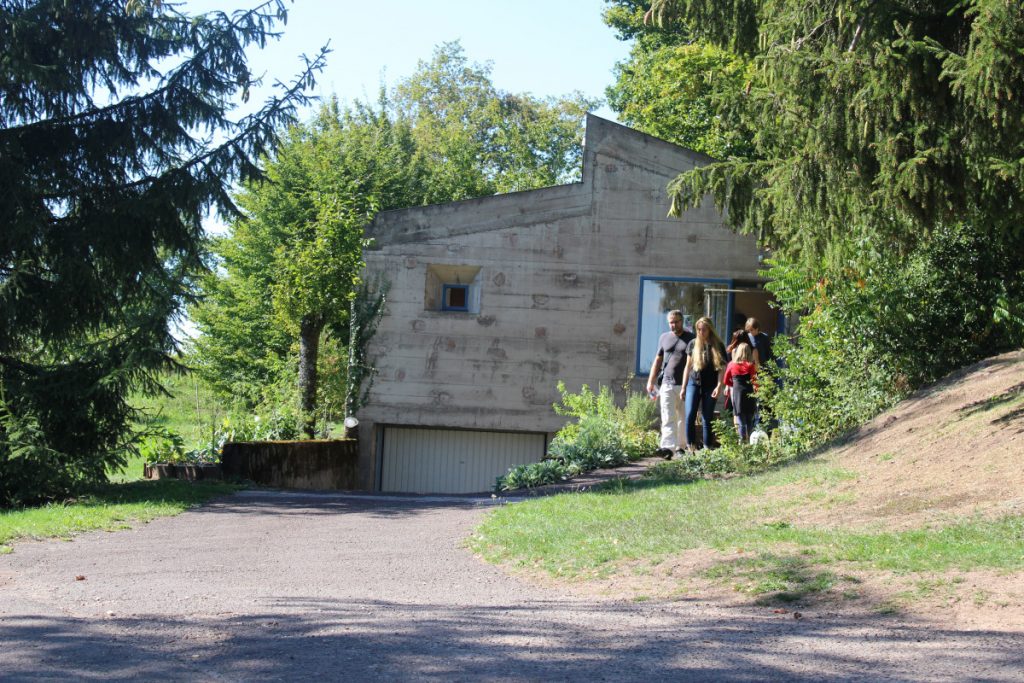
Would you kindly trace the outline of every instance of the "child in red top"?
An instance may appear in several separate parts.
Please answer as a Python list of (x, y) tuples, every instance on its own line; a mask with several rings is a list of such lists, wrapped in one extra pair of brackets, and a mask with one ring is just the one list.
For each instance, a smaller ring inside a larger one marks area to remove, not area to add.
[(753, 394), (756, 388), (757, 367), (753, 359), (752, 347), (746, 343), (740, 343), (732, 350), (732, 361), (727, 365), (723, 380), (726, 396), (730, 397), (733, 406), (734, 420), (741, 442), (745, 443), (749, 442), (756, 410), (756, 399)]

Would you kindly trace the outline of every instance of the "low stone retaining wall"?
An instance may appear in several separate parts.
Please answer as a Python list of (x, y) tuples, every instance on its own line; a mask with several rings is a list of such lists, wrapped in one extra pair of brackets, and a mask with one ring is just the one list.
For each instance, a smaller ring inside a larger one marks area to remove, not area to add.
[(144, 465), (144, 479), (157, 479), (174, 478), (192, 481), (208, 479), (222, 479), (222, 473), (221, 466), (217, 464), (186, 464), (164, 463), (149, 463)]
[(262, 442), (234, 442), (225, 444), (222, 451), (222, 469), (225, 477), (245, 479), (260, 485), (278, 488), (324, 490), (356, 490), (360, 488), (358, 465), (359, 453), (358, 441), (354, 439), (338, 440), (286, 441)]

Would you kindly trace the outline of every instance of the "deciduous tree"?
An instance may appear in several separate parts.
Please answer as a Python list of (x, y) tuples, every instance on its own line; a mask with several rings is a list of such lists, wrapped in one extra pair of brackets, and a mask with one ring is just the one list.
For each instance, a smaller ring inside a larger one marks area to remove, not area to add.
[[(214, 252), (222, 259), (205, 282), (206, 301), (192, 311), (202, 334), (196, 342), (194, 358), (206, 377), (223, 391), (242, 392), (255, 405), (265, 387), (275, 384), (293, 365), (285, 361), (295, 346), (299, 407), (306, 436), (314, 436), (319, 377), (318, 364), (321, 339), (328, 326), (340, 332), (334, 340), (345, 343), (350, 305), (360, 281), (364, 230), (382, 201), (394, 202), (415, 194), (423, 176), (413, 158), (409, 128), (392, 125), (384, 114), (367, 107), (342, 112), (336, 100), (324, 105), (312, 121), (289, 128), (274, 156), (267, 160), (266, 180), (249, 183), (236, 197), (245, 214), (232, 223), (228, 235), (214, 241)], [(255, 325), (240, 338), (236, 327), (244, 319)]]
[[(367, 397), (361, 385), (373, 376), (365, 364), (365, 348), (380, 310), (379, 296), (359, 287), (364, 229), (376, 211), (451, 201), (566, 182), (579, 176), (584, 113), (594, 104), (577, 95), (545, 100), (503, 92), (492, 84), (489, 66), (469, 63), (457, 42), (442, 45), (408, 77), (372, 105), (357, 102), (342, 111), (336, 104), (324, 109), (315, 121), (293, 129), (268, 167), (271, 182), (248, 185), (238, 200), (247, 213), (213, 249), (222, 259), (204, 286), (204, 302), (193, 311), (201, 333), (193, 354), (205, 377), (222, 391), (245, 395), (255, 404), (262, 387), (281, 384), (281, 378), (298, 366), (300, 399), (308, 433), (317, 397), (316, 344), (320, 338), (339, 350), (346, 345), (350, 360), (345, 378), (332, 373), (330, 383), (346, 382), (340, 392), (348, 415)], [(251, 334), (243, 339), (232, 329), (233, 319), (251, 321)], [(349, 299), (361, 291), (352, 310)], [(271, 368), (278, 376), (269, 383)]]
[(628, 61), (615, 66), (616, 82), (607, 89), (609, 103), (623, 122), (646, 133), (719, 159), (746, 158), (753, 154), (752, 133), (732, 110), (750, 78), (750, 66), (748, 61), (720, 48), (705, 44), (664, 45), (651, 50), (644, 50), (641, 43), (636, 43)]
[(497, 88), (492, 81), (490, 64), (470, 63), (458, 42), (438, 45), (429, 61), (421, 61), (413, 74), (397, 84), (391, 98), (394, 118), (409, 121), (414, 133), (418, 157), (430, 171), (430, 179), (420, 203), (437, 203), (566, 183), (579, 177), (582, 154), (583, 117), (598, 104), (576, 93), (556, 98), (539, 99), (528, 94), (513, 94)]

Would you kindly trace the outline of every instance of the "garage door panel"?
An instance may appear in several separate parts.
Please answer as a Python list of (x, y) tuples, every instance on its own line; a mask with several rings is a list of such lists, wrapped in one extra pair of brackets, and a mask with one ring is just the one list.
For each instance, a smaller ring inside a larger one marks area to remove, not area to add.
[(545, 438), (543, 434), (527, 433), (432, 429), (404, 427), (384, 427), (382, 473), (382, 490), (393, 492), (438, 493), (477, 493), (491, 490), (497, 477), (505, 473), (512, 466), (540, 461), (544, 454)]

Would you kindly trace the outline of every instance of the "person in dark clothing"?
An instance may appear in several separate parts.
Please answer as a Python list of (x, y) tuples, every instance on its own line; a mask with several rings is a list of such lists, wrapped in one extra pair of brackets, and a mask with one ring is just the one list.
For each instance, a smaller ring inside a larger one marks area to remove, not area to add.
[(754, 360), (759, 366), (767, 363), (773, 359), (773, 355), (770, 337), (765, 333), (761, 331), (760, 324), (756, 318), (751, 317), (746, 320), (744, 328), (748, 336), (751, 345), (754, 352)]
[[(751, 317), (746, 320), (744, 328), (748, 336), (750, 343), (754, 350), (754, 361), (759, 368), (774, 360), (771, 338), (761, 330), (759, 321), (755, 317)], [(761, 413), (759, 405), (754, 414), (753, 426), (756, 428), (761, 426)], [(767, 427), (769, 433), (775, 428), (775, 421), (771, 420)], [(781, 388), (781, 381), (777, 376), (774, 380), (775, 387)]]
[[(680, 396), (687, 344), (693, 339), (694, 335), (683, 328), (683, 314), (677, 309), (666, 314), (670, 330), (659, 337), (657, 354), (651, 368), (646, 388), (649, 395), (655, 395), (656, 390), (660, 401), (661, 429), (660, 447), (656, 454), (669, 459), (681, 446), (682, 421), (684, 404)], [(659, 385), (657, 379), (660, 374), (664, 375)]]
[(686, 347), (687, 360), (682, 379), (683, 387), (679, 397), (685, 400), (685, 424), (686, 448), (691, 451), (695, 448), (696, 432), (696, 418), (698, 410), (702, 416), (703, 427), (702, 434), (704, 447), (709, 446), (712, 442), (712, 423), (715, 405), (722, 382), (726, 361), (724, 345), (715, 331), (710, 318), (702, 317), (695, 323), (696, 336)]

